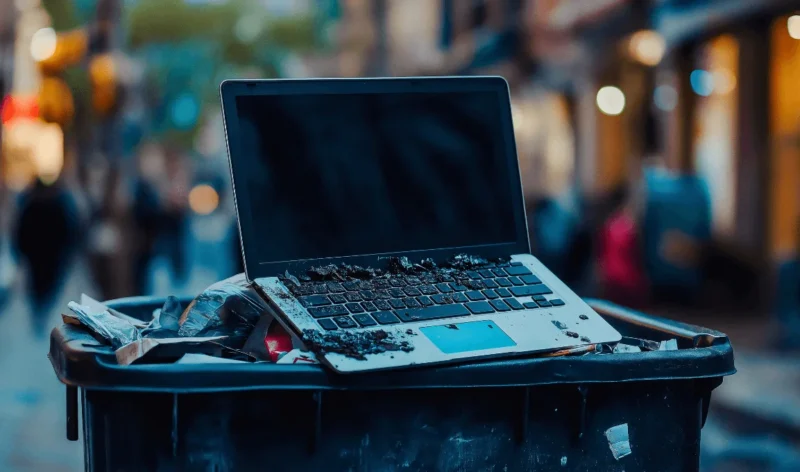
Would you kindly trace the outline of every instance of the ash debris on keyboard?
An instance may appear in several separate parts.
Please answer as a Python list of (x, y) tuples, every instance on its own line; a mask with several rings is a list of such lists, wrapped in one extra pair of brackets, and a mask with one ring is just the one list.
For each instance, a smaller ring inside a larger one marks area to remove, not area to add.
[(354, 332), (348, 331), (321, 332), (314, 330), (304, 330), (302, 339), (308, 348), (316, 354), (322, 355), (332, 353), (337, 353), (358, 360), (366, 360), (366, 355), (400, 351), (409, 353), (415, 349), (412, 344), (402, 338), (405, 336), (397, 336), (389, 333), (384, 330), (378, 330)]
[(336, 265), (332, 264), (314, 267), (307, 270), (306, 274), (295, 276), (287, 270), (280, 279), (290, 288), (300, 286), (302, 282), (319, 281), (343, 282), (354, 279), (363, 280), (370, 280), (378, 278), (389, 278), (395, 275), (406, 275), (426, 273), (432, 274), (438, 282), (449, 281), (451, 277), (459, 275), (464, 271), (494, 266), (498, 264), (508, 263), (508, 259), (501, 258), (491, 261), (476, 255), (459, 254), (453, 257), (447, 262), (439, 266), (430, 258), (424, 259), (417, 263), (413, 263), (406, 257), (389, 257), (386, 270), (347, 264)]

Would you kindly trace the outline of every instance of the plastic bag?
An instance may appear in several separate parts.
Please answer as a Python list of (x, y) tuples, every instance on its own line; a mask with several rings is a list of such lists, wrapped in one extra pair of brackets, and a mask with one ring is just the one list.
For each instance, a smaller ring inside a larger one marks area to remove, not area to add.
[(215, 336), (224, 336), (228, 338), (225, 344), (232, 347), (241, 347), (267, 309), (266, 303), (247, 280), (243, 273), (213, 284), (196, 297), (184, 311), (179, 321), (178, 335), (182, 337)]
[(110, 342), (115, 349), (136, 341), (141, 340), (141, 335), (138, 329), (132, 324), (111, 314), (107, 311), (93, 313), (89, 307), (73, 302), (69, 302), (68, 307), (76, 316), (80, 323), (87, 327), (93, 332)]
[(142, 332), (142, 336), (146, 338), (162, 338), (177, 337), (180, 326), (179, 321), (182, 314), (182, 308), (177, 298), (173, 296), (169, 296), (166, 300), (163, 307), (154, 311), (152, 320)]

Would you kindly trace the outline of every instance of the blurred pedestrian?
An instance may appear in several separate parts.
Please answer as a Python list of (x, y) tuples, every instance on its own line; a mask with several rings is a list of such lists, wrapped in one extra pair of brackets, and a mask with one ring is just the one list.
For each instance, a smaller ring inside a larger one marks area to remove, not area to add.
[(13, 242), (26, 269), (28, 294), (31, 308), (31, 323), (35, 335), (40, 338), (46, 334), (46, 321), (56, 302), (68, 268), (74, 255), (78, 240), (78, 213), (74, 198), (59, 181), (49, 185), (38, 178), (20, 197), (18, 216), (13, 236)]
[(648, 300), (649, 285), (645, 271), (640, 227), (641, 195), (622, 187), (616, 191), (613, 198), (616, 208), (601, 227), (598, 263), (598, 272), (601, 291), (603, 298), (631, 307), (642, 308)]
[(135, 295), (145, 295), (150, 293), (149, 288), (150, 265), (156, 254), (157, 241), (165, 221), (161, 201), (159, 180), (164, 178), (166, 170), (163, 155), (158, 147), (151, 145), (143, 148), (137, 159), (137, 175), (133, 184), (133, 211), (134, 233), (132, 250), (133, 254), (133, 287)]
[(166, 172), (168, 179), (165, 192), (163, 211), (163, 219), (160, 230), (160, 236), (166, 253), (170, 261), (175, 282), (180, 285), (185, 284), (187, 277), (187, 263), (186, 250), (188, 215), (188, 196), (190, 179), (187, 161), (183, 153), (178, 147), (168, 146), (166, 150)]

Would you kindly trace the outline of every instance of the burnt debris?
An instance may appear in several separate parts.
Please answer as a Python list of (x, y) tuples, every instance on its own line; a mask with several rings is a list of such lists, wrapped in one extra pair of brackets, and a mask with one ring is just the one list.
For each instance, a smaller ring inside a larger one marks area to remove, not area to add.
[(383, 330), (377, 330), (358, 332), (339, 331), (323, 333), (315, 330), (304, 330), (302, 338), (307, 347), (313, 352), (320, 355), (335, 353), (358, 360), (366, 360), (366, 355), (397, 351), (410, 352), (415, 349), (408, 341), (404, 340), (402, 335), (398, 337)]

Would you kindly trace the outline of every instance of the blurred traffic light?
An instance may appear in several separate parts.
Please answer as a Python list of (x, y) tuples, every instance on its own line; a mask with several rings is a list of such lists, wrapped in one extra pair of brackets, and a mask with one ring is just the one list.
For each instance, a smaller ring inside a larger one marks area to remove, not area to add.
[(43, 75), (54, 75), (59, 74), (67, 68), (82, 61), (88, 51), (88, 34), (83, 30), (76, 30), (68, 32), (56, 33), (50, 28), (45, 28), (35, 33), (31, 43), (31, 54), (38, 64)]
[(72, 121), (74, 114), (74, 103), (72, 94), (67, 84), (60, 77), (54, 76), (47, 76), (42, 79), (39, 92), (39, 115), (44, 121), (57, 124), (63, 127), (67, 127)]
[(117, 102), (119, 81), (118, 80), (114, 57), (110, 54), (100, 54), (91, 58), (89, 65), (89, 76), (92, 88), (92, 104), (95, 112), (102, 116), (105, 116), (112, 112)]

